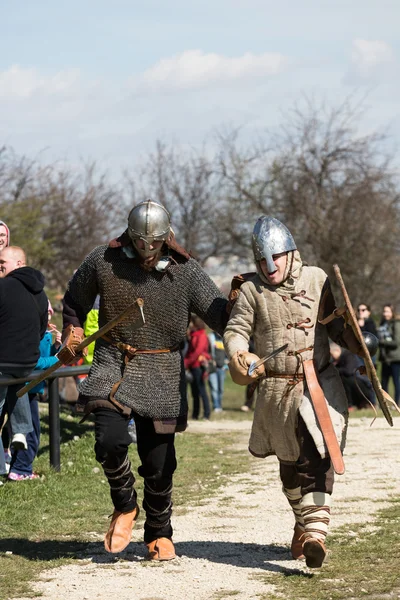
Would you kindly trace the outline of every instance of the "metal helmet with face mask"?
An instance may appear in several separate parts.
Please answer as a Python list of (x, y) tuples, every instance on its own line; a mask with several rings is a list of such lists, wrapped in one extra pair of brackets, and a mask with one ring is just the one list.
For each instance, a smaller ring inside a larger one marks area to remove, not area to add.
[[(128, 217), (128, 233), (135, 249), (140, 255), (144, 259), (150, 258), (159, 252), (160, 247), (149, 249), (153, 242), (164, 241), (169, 237), (171, 231), (170, 216), (167, 210), (161, 205), (149, 199), (140, 203), (133, 208)], [(144, 248), (139, 248), (137, 242), (140, 240), (144, 242)]]
[(273, 256), (280, 253), (292, 251), (297, 249), (295, 242), (288, 228), (276, 218), (263, 216), (258, 219), (253, 230), (252, 245), (255, 261), (258, 262), (264, 258), (266, 261), (268, 273), (272, 273), (276, 271), (276, 267), (274, 263)]

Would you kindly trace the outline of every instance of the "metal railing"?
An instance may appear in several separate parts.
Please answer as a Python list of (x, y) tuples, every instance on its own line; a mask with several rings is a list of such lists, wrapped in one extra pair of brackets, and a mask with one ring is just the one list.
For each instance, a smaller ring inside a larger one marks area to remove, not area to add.
[[(54, 371), (47, 379), (48, 389), (49, 421), (49, 443), (50, 465), (55, 471), (60, 472), (60, 447), (61, 443), (60, 426), (60, 411), (58, 379), (71, 376), (77, 376), (86, 374), (90, 371), (90, 366), (67, 367), (67, 366)], [(0, 376), (0, 386), (6, 386), (29, 382), (37, 378), (44, 371), (36, 370), (23, 378), (7, 378)]]

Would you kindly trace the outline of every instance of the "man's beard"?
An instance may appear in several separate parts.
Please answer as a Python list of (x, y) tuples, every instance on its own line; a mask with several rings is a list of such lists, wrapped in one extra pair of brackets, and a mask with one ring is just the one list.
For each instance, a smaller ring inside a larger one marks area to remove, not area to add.
[(152, 256), (147, 258), (143, 258), (138, 253), (138, 256), (140, 263), (144, 270), (149, 271), (153, 270), (156, 266), (160, 259), (162, 255), (162, 248), (160, 248), (158, 252)]

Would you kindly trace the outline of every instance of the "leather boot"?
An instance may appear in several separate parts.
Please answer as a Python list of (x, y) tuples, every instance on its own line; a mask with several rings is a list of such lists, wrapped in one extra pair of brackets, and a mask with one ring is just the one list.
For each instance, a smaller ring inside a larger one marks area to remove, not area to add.
[(131, 512), (124, 513), (114, 510), (109, 528), (106, 534), (104, 542), (104, 546), (107, 552), (114, 553), (118, 553), (124, 550), (131, 541), (132, 531), (139, 514), (139, 507), (137, 506)]
[(175, 550), (174, 546), (172, 542), (169, 538), (161, 537), (147, 544), (148, 552), (146, 558), (147, 560), (166, 561), (176, 558)]
[(291, 545), (291, 552), (293, 559), (298, 560), (303, 560), (305, 557), (303, 551), (303, 546), (305, 539), (305, 532), (297, 523), (294, 528), (294, 532)]
[(315, 538), (309, 537), (305, 539), (303, 546), (303, 551), (306, 561), (306, 565), (311, 568), (317, 568), (321, 567), (325, 558), (326, 554), (326, 548), (324, 543), (322, 540)]

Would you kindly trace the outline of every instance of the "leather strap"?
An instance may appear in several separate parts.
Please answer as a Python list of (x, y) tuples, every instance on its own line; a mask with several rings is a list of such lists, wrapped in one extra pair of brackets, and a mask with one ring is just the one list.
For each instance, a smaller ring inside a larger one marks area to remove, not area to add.
[(108, 343), (118, 348), (121, 352), (125, 354), (128, 359), (128, 363), (136, 354), (157, 354), (168, 353), (176, 351), (180, 348), (178, 345), (170, 348), (154, 349), (143, 349), (132, 347), (131, 345), (121, 342), (117, 342), (113, 340), (108, 336), (106, 335), (101, 337)]
[(337, 474), (341, 475), (345, 472), (345, 468), (343, 458), (330, 416), (326, 400), (322, 389), (317, 377), (317, 373), (313, 359), (303, 361), (303, 368), (308, 388), (319, 425), (321, 429), (323, 437), (329, 453), (334, 470)]
[(333, 312), (325, 318), (318, 321), (320, 324), (325, 325), (329, 324), (332, 321), (337, 318), (343, 317), (344, 319), (347, 312), (347, 307), (338, 307), (340, 308), (335, 308)]

